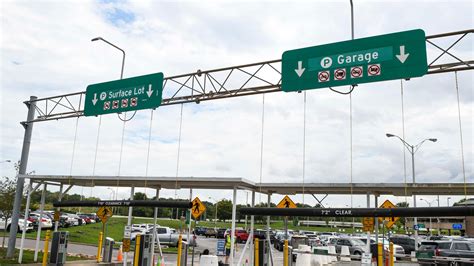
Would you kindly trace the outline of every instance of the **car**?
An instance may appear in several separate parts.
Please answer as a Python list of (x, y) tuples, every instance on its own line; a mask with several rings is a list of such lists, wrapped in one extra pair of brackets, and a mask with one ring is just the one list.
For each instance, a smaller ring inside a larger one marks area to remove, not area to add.
[(415, 239), (409, 237), (404, 235), (395, 235), (390, 237), (390, 241), (399, 246), (403, 247), (405, 254), (411, 254), (412, 251), (415, 251)]
[(213, 228), (207, 228), (204, 234), (204, 235), (206, 238), (210, 237), (214, 237), (217, 238), (217, 231)]
[(279, 251), (283, 251), (284, 247), (284, 241), (286, 240), (290, 240), (291, 236), (290, 234), (287, 235), (283, 232), (278, 232), (275, 237), (275, 240), (273, 244), (274, 248), (278, 250)]
[[(451, 241), (424, 241), (420, 247), (418, 252), (426, 253), (431, 256), (445, 257), (458, 258), (466, 258), (470, 259), (474, 258), (474, 243), (469, 241), (461, 240), (455, 240)], [(444, 262), (442, 261), (437, 263), (440, 264), (445, 263), (449, 265), (472, 265), (468, 263), (456, 262)], [(430, 261), (421, 259), (420, 258), (420, 262), (432, 263), (431, 259)]]
[(135, 241), (137, 235), (140, 234), (142, 235), (147, 234), (147, 230), (143, 228), (133, 227), (131, 229), (131, 238), (130, 236), (131, 241)]
[(366, 243), (357, 238), (342, 237), (340, 238), (334, 239), (331, 243), (331, 245), (334, 245), (337, 253), (341, 253), (342, 247), (343, 246), (347, 246), (349, 247), (349, 251), (351, 255), (362, 255), (364, 252), (366, 247)]
[[(298, 249), (300, 245), (308, 245), (309, 243), (309, 239), (307, 236), (303, 235), (292, 235), (289, 240), (289, 245), (294, 249)], [(293, 252), (292, 258), (293, 262), (296, 262), (297, 256), (297, 252), (295, 252), (294, 254)]]
[[(379, 243), (383, 243), (384, 247), (385, 250), (389, 250), (390, 241), (386, 238), (383, 238), (379, 237), (378, 240)], [(403, 247), (397, 244), (395, 244), (393, 245), (394, 249), (394, 253), (397, 254), (405, 254), (405, 251)], [(354, 237), (357, 238), (364, 242), (365, 246), (367, 243), (367, 237)], [(376, 243), (376, 239), (372, 237), (371, 236), (370, 243), (371, 245)]]
[(217, 228), (217, 238), (221, 238), (219, 239), (225, 238), (225, 234), (227, 230), (228, 229), (223, 228), (219, 228), (218, 230)]
[(63, 213), (60, 217), (60, 220), (63, 220), (65, 224), (65, 227), (74, 226), (80, 225), (79, 224), (79, 222), (77, 218), (75, 218), (75, 215), (67, 213)]
[[(11, 218), (8, 218), (6, 222), (5, 219), (5, 218), (2, 214), (0, 217), (0, 230), (5, 230), (10, 231), (11, 225)], [(23, 219), (19, 219), (18, 222), (18, 227), (17, 231), (19, 232), (23, 232), (24, 227), (25, 229), (24, 224), (25, 220)], [(26, 230), (25, 230), (26, 232), (30, 231), (34, 229), (31, 222), (27, 220)]]
[(86, 215), (78, 215), (80, 218), (84, 220), (85, 224), (90, 224), (92, 223), (90, 218)]
[(205, 232), (207, 228), (205, 227), (197, 227), (194, 229), (194, 233), (199, 236), (200, 235), (204, 235)]
[(249, 236), (248, 232), (245, 230), (240, 229), (236, 229), (234, 233), (237, 243), (245, 243), (247, 240)]
[(33, 212), (29, 214), (31, 215), (30, 216), (36, 217), (38, 222), (40, 222), (42, 228), (44, 229), (48, 228), (52, 228), (53, 226), (52, 219), (45, 213), (42, 214), (38, 212)]

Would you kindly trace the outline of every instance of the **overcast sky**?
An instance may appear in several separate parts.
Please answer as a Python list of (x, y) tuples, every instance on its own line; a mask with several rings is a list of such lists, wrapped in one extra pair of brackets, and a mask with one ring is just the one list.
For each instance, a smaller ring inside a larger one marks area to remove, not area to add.
[[(92, 37), (102, 36), (127, 52), (124, 78), (159, 72), (169, 76), (203, 70), (277, 59), (287, 50), (341, 41), (350, 39), (350, 1), (56, 1), (1, 1), (1, 21), (0, 160), (19, 160), (24, 131), (19, 122), (25, 120), (27, 111), (23, 103), (31, 95), (43, 97), (82, 91), (90, 84), (118, 79), (120, 75), (121, 53), (104, 43), (90, 41)], [(258, 183), (260, 177), (260, 147), (262, 124), (262, 95), (184, 105), (179, 171), (178, 176), (242, 177)], [(463, 182), (460, 136), (454, 73), (421, 76), (404, 83), (405, 135), (408, 142), (415, 144), (426, 138), (438, 138), (438, 143), (427, 142), (415, 155), (417, 182)], [(385, 138), (387, 132), (402, 136), (400, 80), (358, 85), (352, 94), (353, 138), (353, 182), (404, 182), (403, 146), (399, 140)], [(340, 95), (327, 89), (307, 90), (305, 183), (350, 182), (349, 96)], [(473, 28), (473, 1), (362, 1), (354, 0), (355, 38), (421, 28), (429, 35)], [(38, 123), (34, 125), (28, 168), (37, 174), (92, 175), (99, 119), (95, 117), (82, 118)], [(303, 147), (303, 94), (278, 92), (266, 95), (262, 181), (302, 183)], [(159, 107), (153, 114), (149, 176), (176, 176), (180, 105)], [(141, 110), (125, 127), (121, 175), (145, 175), (151, 110)], [(106, 115), (102, 118), (96, 175), (118, 175), (123, 123), (114, 115)], [(466, 179), (473, 183), (473, 72), (458, 72)], [(460, 58), (472, 60), (473, 37), (469, 36), (451, 51)], [(194, 192), (203, 199), (231, 198), (231, 191), (198, 190)], [(72, 192), (111, 198), (111, 192), (105, 188), (74, 188)], [(332, 195), (324, 202), (330, 206), (344, 206), (350, 203), (350, 197)], [(0, 163), (1, 176), (14, 176), (13, 164)], [(354, 196), (354, 206), (365, 205), (365, 196)], [(439, 52), (432, 46), (428, 46), (428, 58), (434, 59)], [(407, 179), (411, 180), (411, 164), (407, 153)], [(119, 198), (128, 197), (129, 189), (119, 189)], [(387, 198), (399, 203), (405, 198), (382, 196), (380, 202)], [(162, 190), (161, 196), (174, 196), (174, 190)], [(454, 39), (447, 38), (440, 45), (447, 48)], [(239, 192), (239, 203), (245, 203), (245, 192)], [(317, 202), (308, 195), (304, 202), (313, 205)], [(77, 137), (73, 160), (73, 147), (76, 123)], [(178, 195), (184, 199), (190, 192), (182, 190)], [(278, 201), (284, 196), (275, 194), (273, 200)], [(293, 200), (301, 202), (302, 196), (293, 196)], [(446, 205), (446, 197), (441, 197), (441, 205)], [(155, 193), (148, 188), (147, 192), (150, 196)], [(418, 206), (427, 206), (421, 200)]]

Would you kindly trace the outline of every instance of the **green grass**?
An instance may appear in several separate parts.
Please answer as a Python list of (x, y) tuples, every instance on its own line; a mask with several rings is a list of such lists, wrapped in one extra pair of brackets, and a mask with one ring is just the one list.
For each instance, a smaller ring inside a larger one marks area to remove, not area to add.
[[(19, 251), (17, 248), (15, 251), (15, 255), (14, 253), (13, 259), (7, 259), (5, 258), (6, 254), (6, 248), (0, 248), (0, 265), (6, 265), (19, 264), (18, 261)], [(24, 250), (23, 252), (22, 263), (34, 263), (34, 251), (28, 250)], [(87, 260), (90, 258), (83, 257), (71, 256), (67, 256), (67, 261)], [(43, 256), (43, 252), (39, 252), (38, 255), (38, 263), (41, 263), (42, 261)]]
[[(97, 245), (98, 241), (99, 233), (102, 229), (102, 223), (95, 223), (82, 226), (77, 226), (65, 228), (60, 228), (60, 231), (69, 231), (69, 242), (86, 244)], [(106, 236), (113, 238), (117, 241), (122, 241), (124, 227), (127, 222), (127, 218), (123, 217), (113, 217), (108, 220), (106, 227)], [(201, 221), (196, 226), (207, 227), (230, 228), (232, 223), (228, 222), (209, 222)], [(171, 227), (176, 229), (183, 226), (182, 222), (178, 220), (158, 219), (157, 223), (161, 226)], [(319, 227), (293, 226), (290, 222), (287, 227), (294, 230), (299, 229), (305, 230), (322, 231), (332, 230), (331, 228)], [(141, 218), (134, 218), (131, 223), (151, 223), (153, 219)], [(271, 227), (274, 229), (283, 229), (284, 225), (283, 221), (278, 221), (276, 222), (272, 222)], [(29, 238), (35, 239), (37, 231), (27, 232), (26, 237)], [(255, 224), (255, 228), (260, 229), (266, 228), (264, 224)], [(41, 235), (41, 239), (45, 239), (46, 230), (42, 230)], [(245, 223), (236, 223), (236, 227), (245, 227)]]

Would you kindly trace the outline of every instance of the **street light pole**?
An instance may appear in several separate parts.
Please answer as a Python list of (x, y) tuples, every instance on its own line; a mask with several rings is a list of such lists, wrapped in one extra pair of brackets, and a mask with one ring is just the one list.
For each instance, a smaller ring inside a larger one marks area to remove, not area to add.
[(452, 197), (448, 197), (447, 200), (447, 204), (448, 208), (450, 205), (449, 201), (451, 198)]
[(119, 47), (115, 45), (101, 37), (96, 37), (91, 40), (92, 42), (100, 40), (104, 42), (121, 51), (123, 55), (122, 58), (121, 72), (120, 79), (124, 78), (123, 77), (124, 68), (125, 56), (125, 51)]
[[(416, 182), (415, 175), (415, 163), (414, 156), (415, 154), (424, 142), (427, 141), (435, 142), (438, 140), (435, 138), (431, 138), (425, 139), (417, 144), (418, 145), (412, 145), (406, 142), (405, 140), (398, 136), (393, 134), (388, 133), (387, 132), (386, 137), (390, 138), (391, 137), (395, 137), (399, 139), (404, 145), (410, 153), (412, 157), (412, 176), (413, 184), (414, 186)], [(415, 230), (415, 249), (417, 252), (418, 248), (418, 230)], [(414, 202), (414, 206), (416, 209), (417, 205), (416, 195), (414, 193), (413, 198)], [(417, 222), (417, 217), (414, 217), (414, 225), (416, 225), (418, 221)]]
[(215, 201), (215, 226), (217, 229), (217, 213), (218, 201), (211, 197), (208, 198), (211, 199)]
[[(433, 218), (429, 217), (429, 224), (430, 232), (430, 236), (432, 236), (432, 219)], [(431, 209), (431, 204), (436, 201), (437, 201), (436, 199), (430, 202), (425, 199), (420, 198), (420, 200), (422, 200), (426, 202), (429, 206)], [(439, 226), (439, 223), (438, 224)], [(439, 229), (438, 230), (439, 232)]]

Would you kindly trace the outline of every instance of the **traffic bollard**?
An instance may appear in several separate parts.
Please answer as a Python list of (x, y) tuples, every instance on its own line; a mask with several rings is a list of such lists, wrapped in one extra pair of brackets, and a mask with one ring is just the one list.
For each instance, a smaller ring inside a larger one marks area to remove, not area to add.
[(42, 266), (46, 266), (47, 264), (48, 255), (49, 245), (50, 234), (50, 230), (47, 230), (46, 233), (44, 247), (44, 249), (42, 261)]

